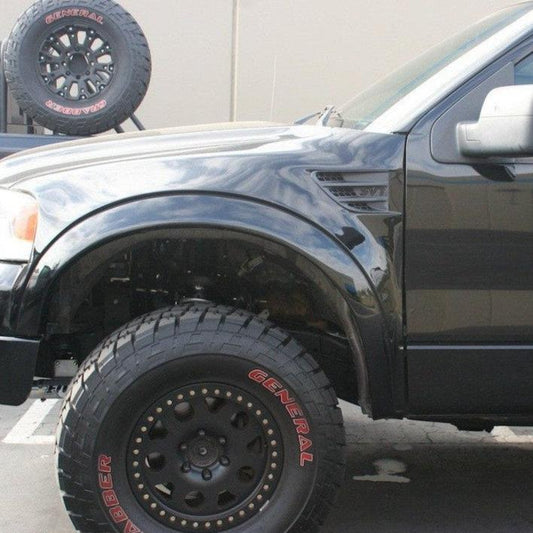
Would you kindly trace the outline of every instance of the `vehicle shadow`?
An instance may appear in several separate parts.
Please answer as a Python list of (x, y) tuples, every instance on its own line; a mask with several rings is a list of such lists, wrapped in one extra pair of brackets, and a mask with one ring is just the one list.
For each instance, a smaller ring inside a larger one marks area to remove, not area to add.
[(370, 532), (374, 533), (437, 532), (462, 533), (533, 532), (533, 444), (533, 430), (515, 429), (512, 433), (518, 442), (504, 442), (491, 434), (483, 433), (460, 432), (451, 425), (394, 421), (370, 422), (349, 408), (343, 407), (348, 437), (347, 456), (347, 476), (336, 505), (324, 528), (324, 533)]

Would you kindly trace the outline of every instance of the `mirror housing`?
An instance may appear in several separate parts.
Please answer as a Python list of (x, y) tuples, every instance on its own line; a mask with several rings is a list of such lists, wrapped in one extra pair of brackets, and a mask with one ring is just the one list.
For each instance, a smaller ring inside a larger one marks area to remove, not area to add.
[(513, 86), (500, 87), (493, 90), (486, 96), (478, 122), (465, 122), (457, 124), (457, 139), (460, 152), (467, 157), (485, 157), (496, 156), (519, 157), (533, 156), (533, 85), (519, 85)]

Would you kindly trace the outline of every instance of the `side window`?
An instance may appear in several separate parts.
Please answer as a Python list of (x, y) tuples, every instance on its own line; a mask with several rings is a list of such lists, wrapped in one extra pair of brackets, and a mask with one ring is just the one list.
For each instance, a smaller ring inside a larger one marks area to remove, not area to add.
[(472, 121), (477, 121), (486, 96), (493, 88), (509, 85), (513, 85), (515, 76), (513, 63), (509, 62), (498, 71), (479, 83), (435, 121), (431, 133), (431, 152), (434, 159), (442, 163), (466, 163), (470, 161), (460, 153), (456, 141), (456, 127), (459, 122)]
[(533, 54), (531, 54), (525, 58), (515, 65), (514, 69), (515, 75), (515, 85), (533, 84)]
[[(493, 88), (509, 85), (533, 85), (533, 52), (514, 64), (510, 62), (491, 76), (480, 83), (436, 120), (433, 126), (431, 134), (431, 152), (434, 159), (442, 163), (467, 163), (473, 161), (461, 155), (457, 146), (455, 133), (458, 122), (477, 121), (486, 96)], [(529, 159), (522, 158), (519, 162), (530, 164)]]

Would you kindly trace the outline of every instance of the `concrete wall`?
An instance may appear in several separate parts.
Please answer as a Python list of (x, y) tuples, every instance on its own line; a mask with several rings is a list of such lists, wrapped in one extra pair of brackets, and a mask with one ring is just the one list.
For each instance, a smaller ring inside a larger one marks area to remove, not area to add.
[[(289, 121), (318, 110), (328, 103), (340, 104), (368, 85), (426, 49), (484, 16), (513, 2), (508, 0), (338, 0), (239, 0), (237, 32), (238, 42), (236, 81), (236, 117), (240, 120), (259, 119)], [(158, 127), (229, 120), (231, 115), (233, 16), (234, 0), (119, 0), (137, 19), (143, 28), (151, 45), (154, 67), (150, 91), (138, 114), (148, 127)], [(1, 0), (0, 36), (7, 35), (17, 16), (33, 0)]]

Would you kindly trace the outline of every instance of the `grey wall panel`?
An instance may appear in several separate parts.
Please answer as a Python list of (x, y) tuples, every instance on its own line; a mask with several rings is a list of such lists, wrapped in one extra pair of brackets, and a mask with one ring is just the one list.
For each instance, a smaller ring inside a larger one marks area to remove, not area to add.
[(152, 50), (153, 68), (152, 86), (139, 114), (147, 126), (156, 127), (223, 121), (227, 121), (229, 117), (232, 28), (232, 0), (119, 0), (136, 18), (144, 29)]
[(329, 103), (342, 103), (367, 86), (433, 45), (497, 9), (510, 3), (506, 0), (404, 0), (241, 0), (239, 91), (238, 119), (248, 119), (254, 117), (288, 120), (307, 114)]

